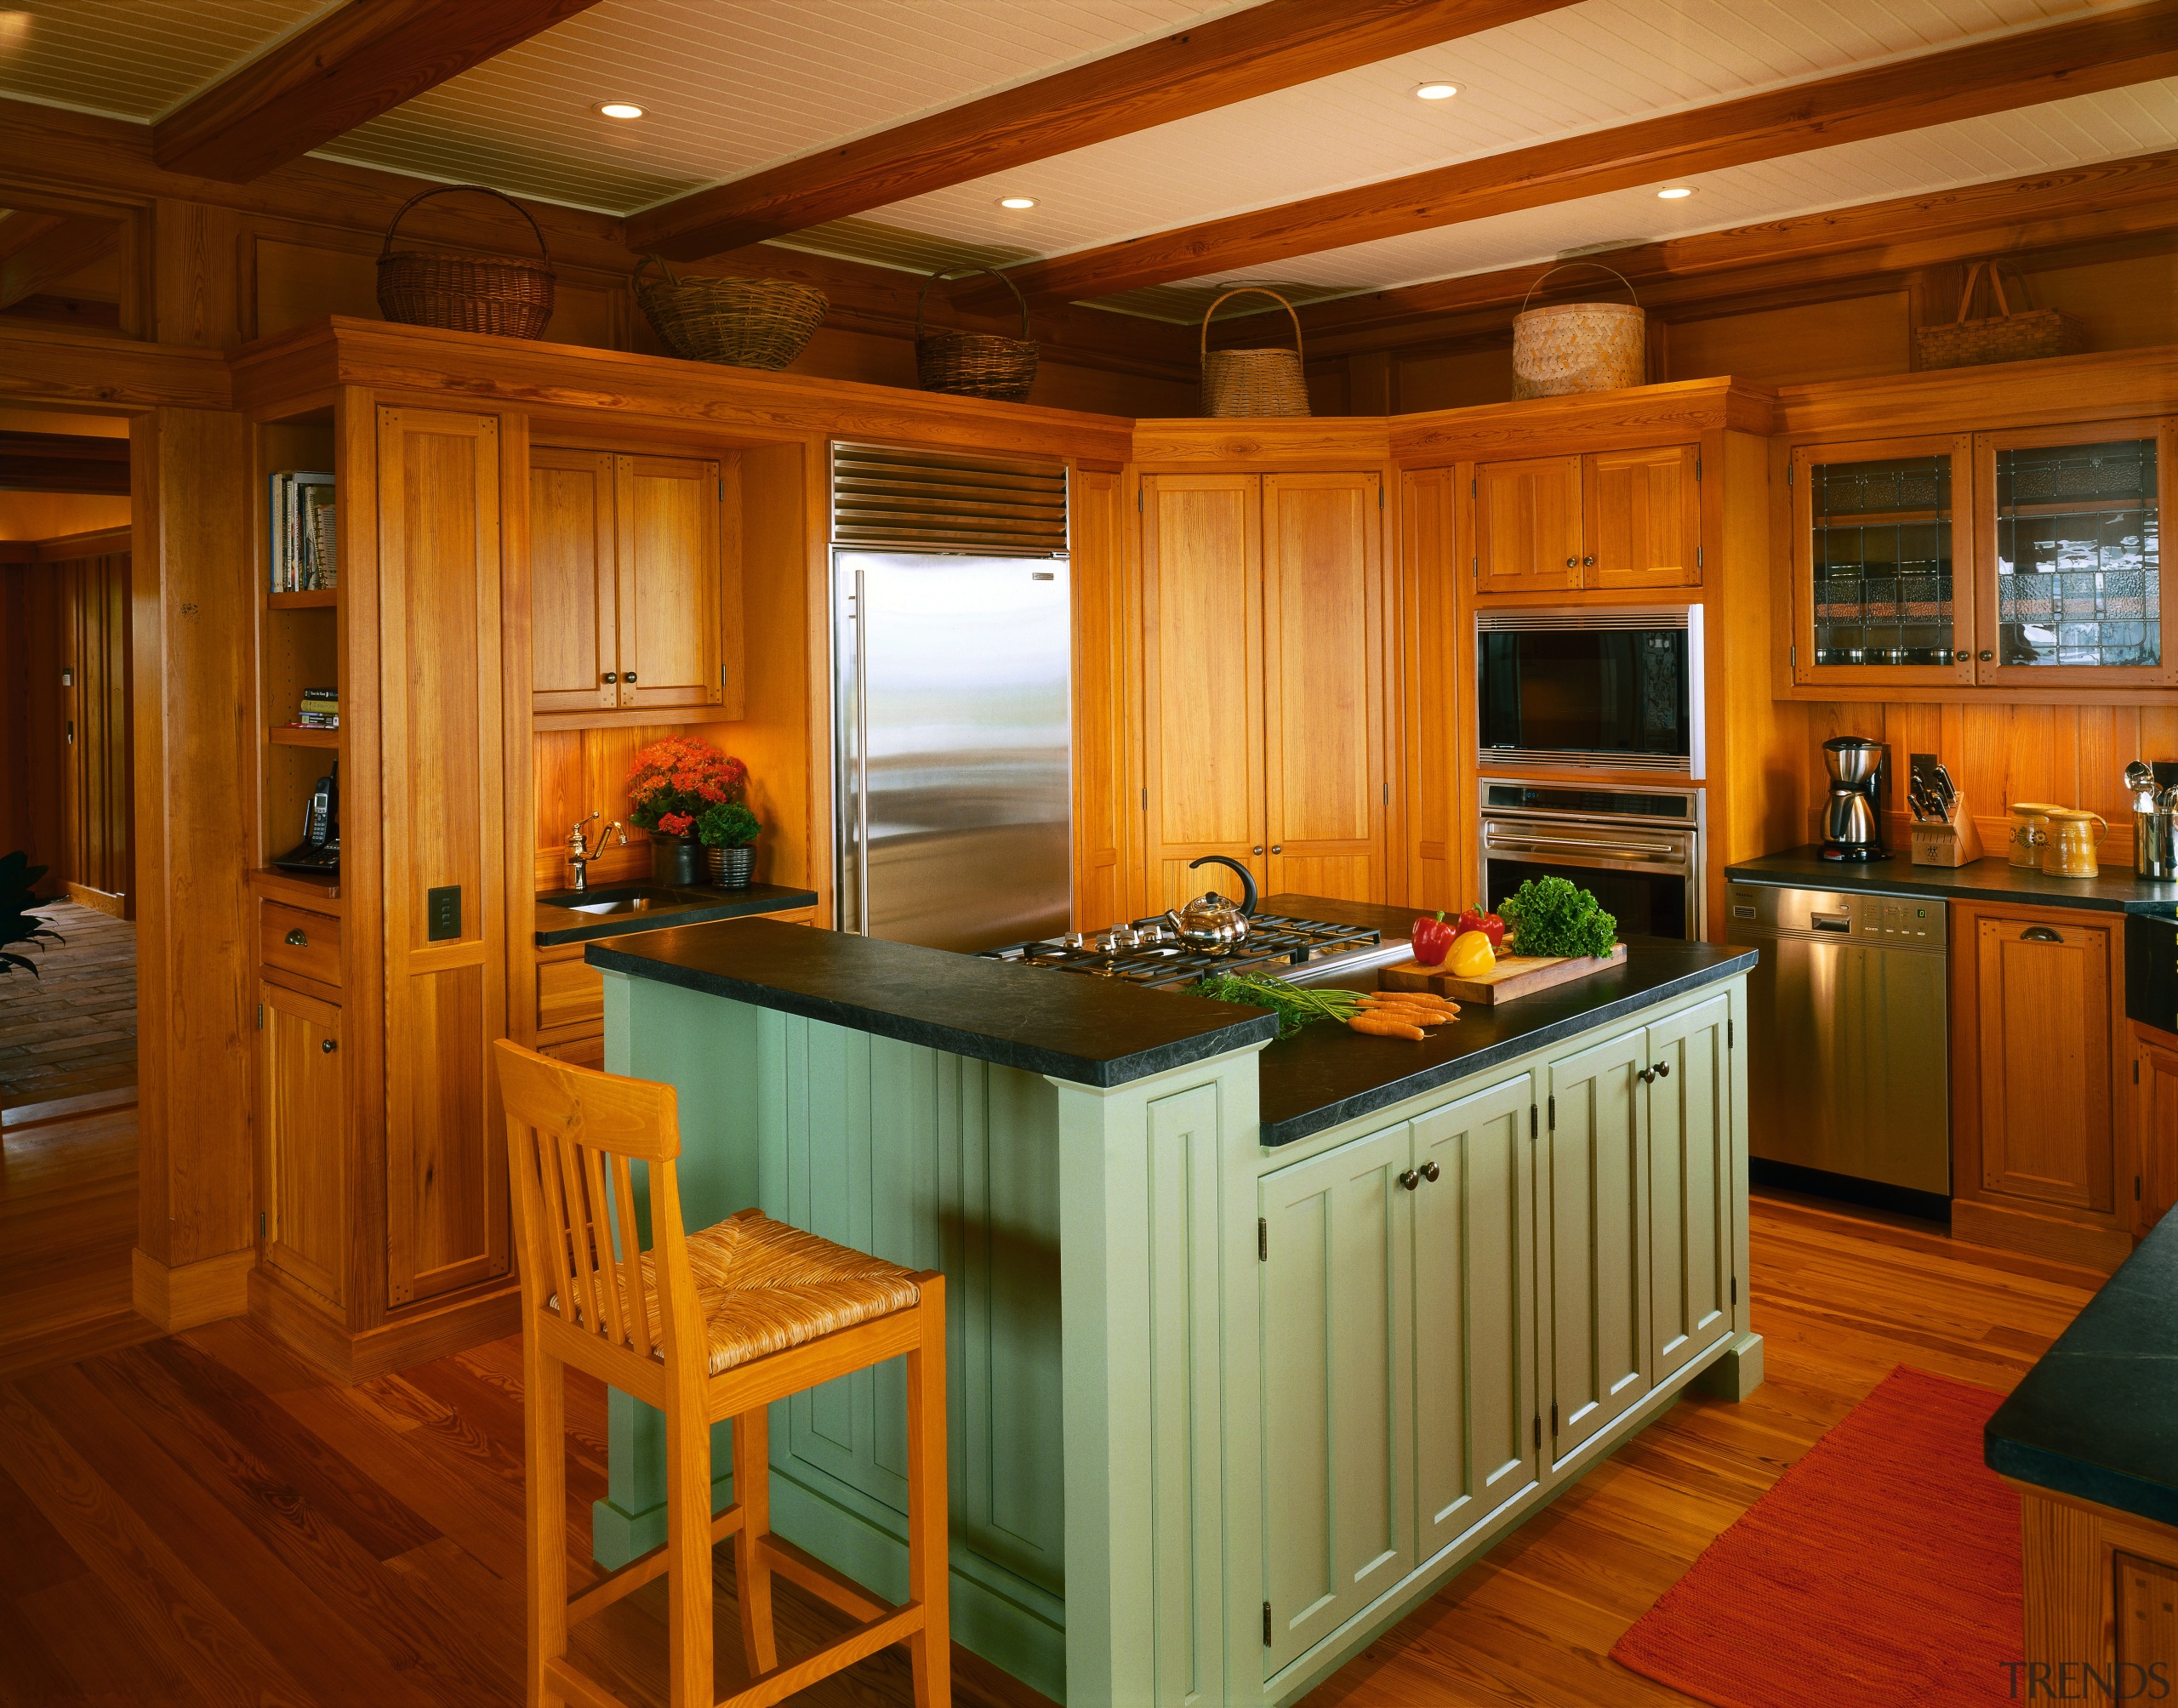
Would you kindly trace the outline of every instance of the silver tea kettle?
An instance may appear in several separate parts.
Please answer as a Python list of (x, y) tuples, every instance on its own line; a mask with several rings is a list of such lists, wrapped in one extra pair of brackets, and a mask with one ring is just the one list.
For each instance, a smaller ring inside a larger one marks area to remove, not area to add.
[(1190, 863), (1189, 870), (1209, 863), (1225, 866), (1240, 877), (1244, 897), (1236, 906), (1213, 889), (1165, 915), (1181, 941), (1199, 948), (1217, 948), (1244, 941), (1258, 899), (1254, 880), (1244, 864), (1224, 856), (1206, 856)]

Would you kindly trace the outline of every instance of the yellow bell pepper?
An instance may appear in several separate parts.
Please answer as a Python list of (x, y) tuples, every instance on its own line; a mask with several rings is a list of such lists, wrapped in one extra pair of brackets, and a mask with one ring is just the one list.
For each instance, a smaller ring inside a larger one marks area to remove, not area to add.
[(1447, 959), (1448, 970), (1456, 976), (1474, 977), (1486, 974), (1494, 967), (1496, 959), (1487, 934), (1480, 931), (1469, 931), (1456, 938)]

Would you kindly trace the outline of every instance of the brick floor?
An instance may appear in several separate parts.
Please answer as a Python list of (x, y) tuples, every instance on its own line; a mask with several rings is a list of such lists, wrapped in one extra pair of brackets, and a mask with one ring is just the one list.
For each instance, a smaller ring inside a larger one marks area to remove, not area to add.
[(58, 902), (37, 909), (66, 941), (28, 950), (40, 967), (37, 977), (17, 971), (0, 976), (0, 1108), (134, 1086), (137, 1075), (134, 926), (73, 902)]

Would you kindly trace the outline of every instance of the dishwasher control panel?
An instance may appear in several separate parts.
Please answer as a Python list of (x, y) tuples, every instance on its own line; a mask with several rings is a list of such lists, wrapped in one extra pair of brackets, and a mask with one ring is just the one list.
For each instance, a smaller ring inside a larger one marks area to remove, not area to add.
[(1728, 886), (1729, 931), (1804, 933), (1818, 939), (1833, 936), (1865, 942), (1880, 942), (1905, 947), (1941, 948), (1947, 944), (1947, 917), (1945, 902), (1933, 897), (1860, 891), (1821, 891), (1736, 882)]

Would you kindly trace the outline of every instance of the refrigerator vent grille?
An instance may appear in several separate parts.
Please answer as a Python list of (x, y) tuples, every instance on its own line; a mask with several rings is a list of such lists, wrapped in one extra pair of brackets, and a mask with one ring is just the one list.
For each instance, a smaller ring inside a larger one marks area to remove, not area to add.
[(1063, 555), (1068, 551), (1067, 481), (1064, 464), (848, 444), (832, 447), (832, 540), (841, 546), (1023, 556)]

